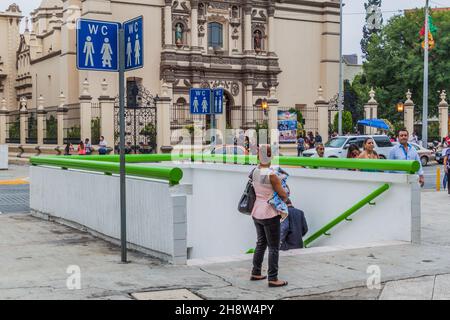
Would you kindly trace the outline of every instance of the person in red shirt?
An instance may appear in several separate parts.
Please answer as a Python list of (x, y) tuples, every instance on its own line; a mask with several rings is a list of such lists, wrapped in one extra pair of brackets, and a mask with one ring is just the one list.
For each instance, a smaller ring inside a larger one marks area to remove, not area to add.
[(78, 154), (81, 155), (86, 155), (86, 151), (85, 146), (83, 142), (84, 141), (80, 141), (80, 144), (78, 146)]

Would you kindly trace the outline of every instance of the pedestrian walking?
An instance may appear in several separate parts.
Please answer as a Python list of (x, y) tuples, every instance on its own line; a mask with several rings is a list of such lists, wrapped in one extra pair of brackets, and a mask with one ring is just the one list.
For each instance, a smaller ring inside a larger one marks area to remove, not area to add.
[[(450, 195), (450, 158), (450, 148), (448, 148), (445, 155), (444, 160), (444, 169), (445, 175), (447, 178), (447, 186), (448, 194)], [(444, 185), (445, 187), (445, 184)]]
[(300, 135), (297, 141), (297, 155), (298, 157), (302, 157), (305, 149), (305, 140), (304, 140), (302, 135)]
[(399, 144), (395, 145), (391, 150), (389, 154), (389, 160), (414, 160), (419, 162), (420, 168), (418, 173), (419, 175), (419, 183), (423, 188), (424, 182), (424, 172), (421, 163), (421, 161), (415, 148), (411, 146), (408, 142), (409, 133), (407, 129), (400, 129), (397, 136), (398, 136)]
[(276, 209), (268, 202), (276, 191), (283, 201), (287, 202), (287, 195), (282, 186), (280, 180), (271, 166), (272, 151), (270, 145), (261, 145), (258, 150), (258, 165), (253, 172), (252, 179), (256, 197), (253, 209), (251, 214), (256, 228), (257, 238), (257, 243), (253, 259), (253, 265), (252, 274), (250, 280), (265, 280), (267, 277), (261, 274), (264, 256), (267, 246), (269, 250), (268, 261), (268, 283), (269, 287), (279, 287), (288, 285), (287, 281), (278, 280), (278, 268), (280, 241), (280, 216)]

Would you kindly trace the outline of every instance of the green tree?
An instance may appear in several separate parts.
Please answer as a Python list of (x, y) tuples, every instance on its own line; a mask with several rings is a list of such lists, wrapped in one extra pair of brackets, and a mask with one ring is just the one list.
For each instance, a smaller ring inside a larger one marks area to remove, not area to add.
[[(350, 111), (344, 111), (342, 115), (342, 125), (343, 133), (352, 132), (354, 131), (352, 117), (352, 115)], [(338, 132), (338, 114), (337, 112), (334, 118), (333, 127), (334, 131)]]
[(45, 138), (48, 139), (56, 139), (57, 137), (57, 120), (52, 114), (50, 117), (46, 119), (46, 134)]
[[(376, 93), (376, 99), (379, 103), (378, 117), (389, 119), (395, 122), (400, 116), (395, 107), (399, 100), (405, 101), (405, 94), (409, 88), (413, 94), (413, 99), (416, 105), (416, 118), (421, 118), (423, 95), (423, 52), (419, 32), (424, 22), (424, 10), (415, 10), (390, 19), (380, 32), (371, 36), (368, 43), (368, 55), (363, 67), (364, 72), (362, 81), (366, 87), (373, 86)], [(435, 40), (436, 44), (435, 48), (429, 51), (429, 97), (428, 101), (430, 116), (437, 115), (438, 96), (437, 91), (448, 88), (450, 81), (450, 60), (447, 55), (450, 50), (450, 11), (439, 11), (431, 13), (437, 29)]]
[[(352, 116), (353, 123), (355, 123), (363, 118), (363, 106), (365, 102), (360, 98), (358, 92), (354, 87), (352, 82), (352, 85), (348, 80), (344, 80), (344, 109), (350, 112)], [(360, 78), (355, 78), (354, 83), (356, 86)], [(361, 91), (361, 95), (365, 96)]]

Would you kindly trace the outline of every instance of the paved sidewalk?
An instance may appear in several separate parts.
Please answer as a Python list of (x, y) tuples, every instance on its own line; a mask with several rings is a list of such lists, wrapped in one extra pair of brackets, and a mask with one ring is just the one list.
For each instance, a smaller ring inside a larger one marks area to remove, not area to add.
[[(248, 282), (251, 265), (251, 260), (195, 266), (174, 266), (134, 253), (130, 254), (131, 264), (119, 264), (120, 252), (119, 248), (89, 235), (60, 225), (34, 218), (27, 214), (0, 214), (0, 249), (1, 253), (0, 274), (0, 299), (132, 299), (131, 294), (138, 292), (180, 289), (187, 289), (201, 298), (206, 299), (343, 299), (437, 298), (450, 297), (450, 206), (450, 198), (446, 193), (422, 192), (423, 216), (423, 245), (400, 245), (358, 249), (282, 257), (280, 263), (280, 278), (288, 280), (289, 286), (282, 288), (267, 288), (267, 282)], [(66, 272), (70, 265), (80, 266), (81, 274), (81, 290), (70, 290), (66, 287), (70, 275)], [(365, 283), (370, 275), (367, 271), (370, 265), (380, 269), (381, 288), (368, 290)]]

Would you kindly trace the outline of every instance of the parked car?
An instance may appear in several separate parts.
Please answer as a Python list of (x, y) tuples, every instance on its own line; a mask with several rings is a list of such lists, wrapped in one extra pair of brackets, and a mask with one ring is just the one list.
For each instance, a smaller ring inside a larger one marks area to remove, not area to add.
[[(427, 166), (430, 161), (434, 161), (436, 159), (436, 155), (433, 150), (427, 149), (420, 145), (412, 142), (409, 142), (409, 144), (413, 146), (416, 150), (418, 154), (422, 164), (422, 166)], [(393, 143), (396, 144), (398, 144), (398, 142)]]
[(236, 145), (238, 146), (232, 145), (217, 145), (219, 146), (215, 146), (212, 150), (210, 147), (206, 148), (203, 152), (205, 154), (213, 154), (220, 155), (218, 154), (237, 155), (247, 155), (250, 153), (242, 146)]
[[(325, 152), (324, 157), (329, 158), (346, 158), (348, 153), (347, 148), (352, 144), (356, 144), (362, 151), (364, 140), (367, 138), (372, 138), (375, 142), (375, 150), (378, 154), (381, 159), (387, 159), (389, 155), (390, 150), (392, 149), (393, 145), (389, 138), (385, 135), (355, 135), (353, 136), (338, 136), (328, 141), (325, 145)], [(314, 149), (310, 149), (303, 152), (303, 157), (310, 157), (316, 154), (316, 152)]]
[(444, 148), (442, 149), (437, 151), (435, 155), (435, 157), (436, 161), (440, 164), (443, 164), (444, 158), (446, 153), (449, 148)]
[(420, 145), (413, 143), (409, 143), (416, 149), (421, 161), (422, 165), (423, 166), (427, 166), (427, 165), (430, 161), (434, 161), (436, 158), (435, 152), (433, 150), (427, 149)]

